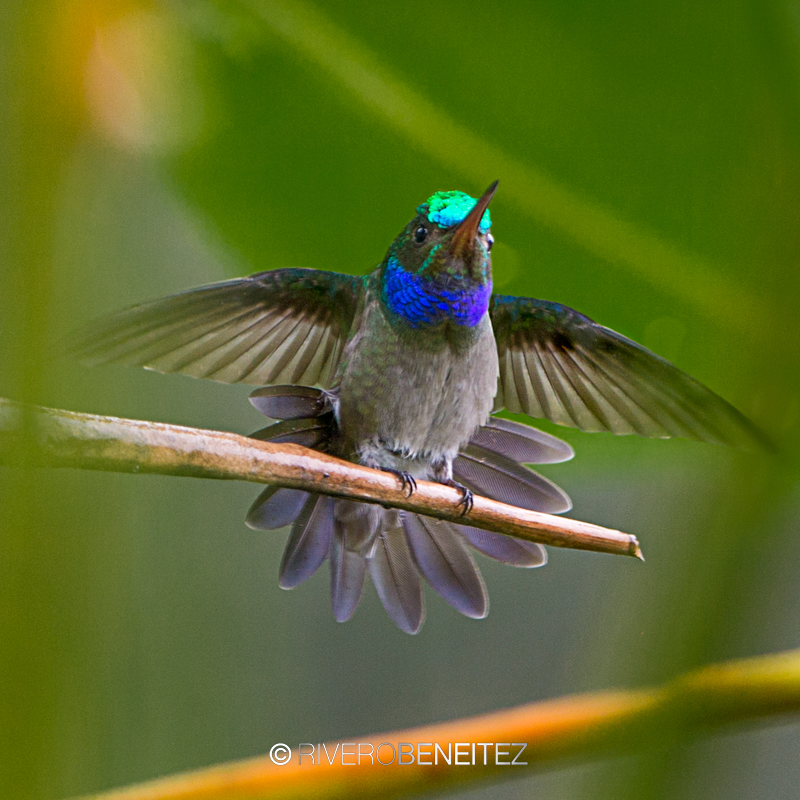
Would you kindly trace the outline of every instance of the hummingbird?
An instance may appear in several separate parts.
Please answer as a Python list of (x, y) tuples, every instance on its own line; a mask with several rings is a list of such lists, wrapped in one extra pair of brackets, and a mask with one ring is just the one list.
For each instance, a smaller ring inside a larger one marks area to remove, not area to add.
[(358, 605), (367, 572), (390, 618), (407, 634), (420, 631), (425, 613), (421, 577), (464, 616), (482, 619), (488, 612), (487, 590), (469, 547), (506, 564), (531, 568), (547, 563), (543, 546), (471, 527), (468, 514), (475, 493), (536, 511), (561, 514), (572, 506), (565, 492), (524, 464), (565, 462), (574, 454), (568, 443), (532, 427), (494, 416), (503, 409), (586, 431), (659, 438), (680, 437), (750, 449), (763, 448), (766, 439), (757, 427), (725, 400), (652, 351), (564, 305), (532, 298), (492, 294), (490, 206), (497, 180), (477, 200), (461, 191), (436, 192), (421, 204), (373, 271), (360, 277), (312, 269), (277, 269), (195, 288), (110, 315), (79, 335), (72, 346), (86, 363), (125, 363), (163, 372), (261, 386), (249, 397), (254, 407), (276, 422), (252, 435), (263, 440), (298, 443), (395, 475), (410, 495), (420, 478), (459, 488), (465, 517), (461, 525), (395, 509), (269, 485), (250, 508), (246, 523), (257, 530), (292, 526), (280, 568), (279, 585), (293, 589), (329, 560), (332, 609), (337, 621), (349, 620)]

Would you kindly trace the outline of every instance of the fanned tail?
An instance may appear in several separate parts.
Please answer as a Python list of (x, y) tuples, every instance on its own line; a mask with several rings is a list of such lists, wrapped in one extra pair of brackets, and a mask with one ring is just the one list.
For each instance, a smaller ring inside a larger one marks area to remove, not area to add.
[[(299, 490), (267, 486), (248, 512), (246, 523), (253, 528), (270, 530), (292, 524), (280, 571), (280, 586), (291, 589), (312, 576), (326, 558), (330, 560), (332, 609), (337, 621), (351, 618), (361, 597), (365, 575), (368, 571), (387, 614), (401, 630), (411, 634), (418, 633), (426, 616), (420, 575), (453, 607), (470, 618), (483, 618), (488, 612), (488, 595), (479, 569), (466, 544), (490, 558), (516, 567), (530, 568), (544, 565), (548, 559), (543, 546), (465, 525), (344, 499), (336, 499)], [(525, 508), (550, 513), (563, 512), (571, 506), (568, 496), (550, 481), (522, 465), (526, 463), (551, 463), (570, 459), (573, 450), (561, 440), (519, 423), (493, 418), (481, 427), (453, 463), (453, 477), (476, 493)], [(301, 386), (276, 386), (254, 391), (250, 401), (263, 413), (278, 421), (253, 435), (267, 441), (295, 443), (325, 451), (335, 433), (335, 423), (326, 392)]]

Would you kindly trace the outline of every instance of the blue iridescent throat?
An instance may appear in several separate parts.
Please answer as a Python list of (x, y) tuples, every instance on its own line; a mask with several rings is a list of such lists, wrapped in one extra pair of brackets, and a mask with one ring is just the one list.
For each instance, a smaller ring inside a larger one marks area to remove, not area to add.
[(389, 257), (385, 269), (383, 278), (383, 299), (390, 310), (401, 317), (414, 328), (434, 326), (450, 320), (459, 326), (474, 327), (487, 312), (492, 291), (491, 280), (482, 285), (476, 285), (465, 279), (442, 274), (432, 277), (406, 271), (394, 257)]
[[(426, 202), (417, 208), (417, 213), (426, 215), (429, 221), (435, 223), (443, 230), (459, 224), (463, 221), (476, 204), (476, 200), (463, 192), (457, 191), (436, 192)], [(490, 212), (486, 208), (479, 224), (479, 229), (482, 234), (487, 233), (491, 226), (491, 219)]]

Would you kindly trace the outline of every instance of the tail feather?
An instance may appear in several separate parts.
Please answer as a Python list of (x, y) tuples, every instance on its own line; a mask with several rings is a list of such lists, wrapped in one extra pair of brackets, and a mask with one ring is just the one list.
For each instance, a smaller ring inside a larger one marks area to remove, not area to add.
[(332, 609), (335, 619), (339, 622), (344, 622), (351, 618), (361, 598), (367, 562), (363, 555), (346, 547), (346, 532), (341, 532), (337, 530), (332, 540), (330, 552), (330, 568), (331, 578), (330, 588)]
[(526, 568), (532, 568), (545, 565), (547, 561), (547, 554), (545, 548), (539, 544), (518, 539), (508, 536), (464, 525), (456, 525), (459, 531), (474, 549), (493, 559), (512, 566)]
[(386, 511), (384, 518), (385, 522), (378, 536), (373, 556), (367, 562), (371, 578), (386, 612), (399, 628), (408, 634), (415, 634), (421, 629), (425, 614), (424, 599), (420, 579), (397, 511)]
[(470, 442), (520, 463), (556, 463), (571, 459), (575, 455), (572, 447), (562, 440), (531, 426), (496, 417), (490, 417), (485, 424), (478, 429)]
[(475, 561), (463, 543), (455, 526), (443, 521), (404, 512), (401, 516), (413, 557), (420, 571), (434, 590), (463, 615), (474, 618), (484, 618), (488, 612), (488, 598), (484, 582)]
[(252, 405), (265, 416), (279, 420), (290, 420), (312, 418), (319, 416), (326, 411), (324, 399), (325, 396), (321, 390), (311, 387), (295, 385), (279, 385), (259, 388), (250, 394), (249, 398)]
[(277, 443), (290, 443), (324, 451), (331, 436), (331, 429), (332, 415), (326, 415), (322, 417), (296, 420), (287, 420), (275, 423), (250, 434), (250, 438)]
[(300, 490), (268, 486), (257, 498), (248, 512), (245, 522), (250, 528), (260, 530), (272, 530), (286, 526), (294, 522), (300, 514), (310, 494)]
[(334, 530), (333, 509), (334, 499), (328, 496), (311, 494), (295, 522), (285, 549), (279, 575), (279, 585), (285, 589), (293, 588), (311, 577), (329, 554)]
[(537, 473), (500, 454), (494, 453), (476, 445), (469, 444), (453, 461), (453, 478), (476, 493), (506, 503), (530, 510), (547, 513), (561, 513), (571, 508), (571, 502), (568, 496), (556, 485)]
[(331, 578), (331, 601), (334, 615), (337, 621), (343, 622), (351, 617), (360, 599), (366, 570), (367, 558), (371, 555), (379, 525), (385, 512), (379, 507), (338, 498), (333, 505), (334, 531), (330, 554)]

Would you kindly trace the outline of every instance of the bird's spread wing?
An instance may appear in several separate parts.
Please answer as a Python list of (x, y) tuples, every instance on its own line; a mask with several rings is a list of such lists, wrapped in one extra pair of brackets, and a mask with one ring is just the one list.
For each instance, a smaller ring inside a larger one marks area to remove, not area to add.
[(271, 383), (296, 383), (330, 385), (353, 322), (362, 286), (362, 278), (308, 269), (281, 269), (208, 285), (133, 307), (100, 320), (79, 334), (70, 344), (70, 349), (88, 364), (112, 362), (143, 366), (164, 373), (174, 372), (230, 383), (264, 384)]
[(615, 434), (634, 434), (656, 438), (681, 437), (754, 449), (770, 447), (767, 439), (756, 426), (723, 399), (666, 360), (616, 332), (593, 322), (588, 317), (560, 304), (527, 298), (495, 295), (489, 308), (497, 341), (500, 369), (500, 382), (495, 407), (528, 414), (587, 431), (609, 431)]

